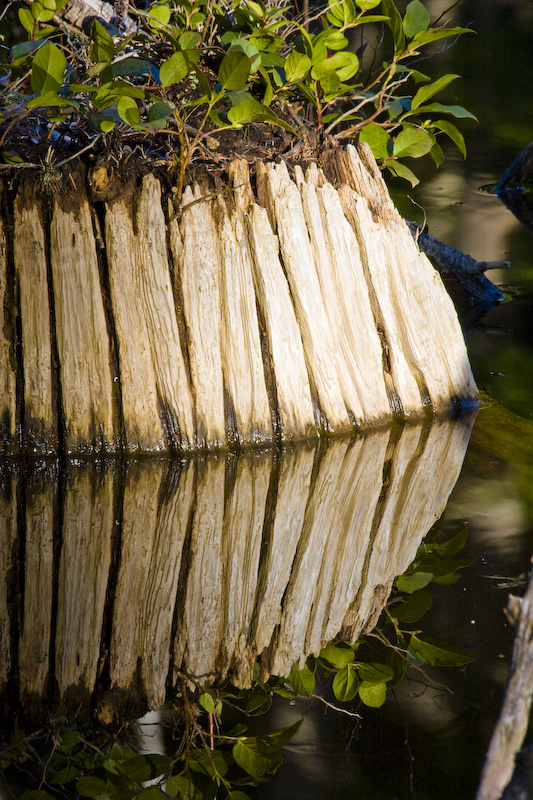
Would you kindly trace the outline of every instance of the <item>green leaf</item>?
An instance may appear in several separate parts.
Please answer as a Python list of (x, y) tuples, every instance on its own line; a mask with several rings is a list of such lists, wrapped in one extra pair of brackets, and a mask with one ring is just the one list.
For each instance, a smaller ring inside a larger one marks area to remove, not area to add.
[(95, 776), (84, 776), (76, 782), (76, 792), (84, 797), (89, 797), (93, 798), (107, 791), (107, 782)]
[(314, 690), (315, 684), (315, 675), (306, 664), (302, 669), (298, 669), (296, 665), (293, 665), (289, 675), (289, 681), (297, 694), (305, 696), (310, 696)]
[(356, 670), (353, 665), (348, 665), (335, 674), (332, 686), (335, 697), (342, 702), (347, 702), (353, 699), (357, 693), (359, 685), (359, 678)]
[(204, 794), (193, 783), (188, 776), (179, 775), (181, 776), (173, 776), (168, 779), (165, 784), (165, 793), (172, 798), (178, 797), (181, 800), (204, 800)]
[(140, 755), (129, 758), (120, 764), (120, 772), (131, 780), (140, 783), (154, 779), (166, 773), (172, 766), (174, 760), (169, 757), (155, 754), (151, 755)]
[(179, 37), (179, 44), (182, 50), (195, 49), (201, 41), (201, 35), (194, 31), (184, 31)]
[(139, 793), (135, 795), (135, 800), (164, 800), (167, 796), (158, 785), (154, 785), (142, 789)]
[(229, 110), (227, 115), (230, 122), (235, 125), (243, 125), (254, 122), (260, 121), (278, 125), (289, 131), (294, 135), (297, 133), (286, 123), (277, 117), (275, 113), (268, 107), (251, 97), (248, 97)]
[(284, 743), (290, 740), (298, 731), (304, 719), (300, 719), (296, 721), (296, 722), (289, 726), (272, 731), (268, 733), (268, 740), (274, 739), (280, 742)]
[(348, 80), (356, 74), (359, 68), (359, 60), (355, 54), (350, 52), (336, 52), (331, 57), (327, 57), (317, 63), (315, 63), (311, 70), (311, 75), (314, 80), (319, 80), (324, 78), (333, 73), (334, 73), (343, 81)]
[(91, 37), (94, 43), (90, 49), (89, 56), (93, 62), (97, 63), (110, 61), (114, 56), (114, 44), (112, 39), (107, 30), (101, 24), (98, 20), (94, 20), (91, 29)]
[(60, 107), (67, 106), (72, 104), (77, 106), (77, 104), (71, 102), (65, 98), (58, 95), (56, 91), (51, 90), (33, 98), (27, 103), (27, 108), (30, 109), (39, 107), (46, 108)]
[(241, 88), (248, 80), (251, 69), (251, 61), (245, 53), (237, 51), (226, 53), (221, 62), (218, 73), (218, 79), (223, 89), (232, 90)]
[(428, 12), (420, 0), (412, 0), (407, 6), (403, 22), (403, 28), (406, 36), (411, 39), (417, 34), (428, 29), (430, 21), (430, 17)]
[(411, 637), (408, 652), (408, 656), (413, 663), (424, 663), (434, 666), (453, 666), (460, 667), (472, 662), (476, 657), (463, 648), (455, 646), (426, 637), (424, 640), (413, 634)]
[(212, 750), (194, 749), (191, 753), (189, 764), (190, 768), (195, 771), (212, 777), (216, 775), (223, 776), (227, 773), (228, 767), (227, 763), (221, 751), (217, 750)]
[(334, 32), (329, 32), (323, 41), (327, 48), (332, 51), (339, 50), (344, 50), (348, 46), (349, 42), (345, 35), (338, 31), (332, 31)]
[(2, 151), (1, 155), (4, 163), (8, 164), (12, 164), (23, 163), (23, 159), (16, 155), (7, 151)]
[(35, 26), (35, 20), (32, 14), (29, 9), (25, 8), (19, 8), (18, 13), (19, 20), (22, 25), (27, 32), (32, 36)]
[(54, 800), (54, 796), (43, 790), (27, 790), (21, 795), (20, 800)]
[(71, 764), (58, 771), (50, 780), (50, 783), (55, 785), (68, 783), (76, 779), (79, 775), (80, 770)]
[(381, 0), (356, 0), (357, 6), (363, 10), (368, 10), (374, 8), (378, 5)]
[(407, 125), (406, 124), (396, 138), (393, 148), (393, 154), (396, 158), (409, 157), (415, 158), (422, 157), (430, 151), (435, 141), (435, 137), (423, 128)]
[(395, 56), (403, 52), (405, 47), (405, 35), (404, 33), (402, 19), (393, 0), (382, 0), (382, 4), (381, 11), (389, 17), (389, 22), (387, 24), (391, 30), (393, 36)]
[[(450, 557), (457, 555), (464, 547), (466, 543), (468, 532), (468, 526), (466, 523), (459, 531), (459, 532), (449, 539), (441, 543), (435, 542), (431, 544), (431, 550), (443, 556)], [(432, 125), (442, 130), (451, 138), (462, 152), (460, 145), (460, 141), (464, 143), (464, 139), (454, 125), (447, 121), (443, 120), (432, 121)], [(453, 138), (452, 132), (454, 135), (459, 134), (461, 140), (457, 141)]]
[(297, 82), (304, 78), (304, 77), (311, 68), (311, 59), (306, 55), (295, 50), (292, 50), (285, 63), (285, 72), (286, 82), (290, 84)]
[(56, 12), (57, 8), (55, 0), (34, 0), (31, 7), (31, 11), (32, 15), (36, 21), (43, 22), (48, 21), (53, 18), (53, 17)]
[(155, 30), (160, 30), (166, 27), (170, 20), (171, 12), (167, 4), (153, 4), (149, 10), (147, 21), (151, 28)]
[(452, 36), (457, 37), (464, 33), (473, 33), (472, 29), (466, 28), (457, 27), (453, 28), (430, 29), (426, 31), (422, 31), (415, 36), (412, 41), (419, 47), (424, 46), (435, 41)]
[(389, 609), (391, 616), (403, 623), (412, 623), (418, 621), (429, 609), (432, 606), (433, 600), (431, 593), (426, 589), (422, 589), (411, 594), (404, 602)]
[(131, 126), (134, 126), (138, 124), (140, 115), (137, 104), (133, 98), (126, 96), (121, 96), (118, 101), (117, 106), (117, 111), (122, 121)]
[(430, 583), (433, 578), (433, 573), (428, 572), (417, 571), (413, 573), (399, 576), (395, 582), (399, 591), (409, 594), (412, 594), (422, 589)]
[(364, 704), (370, 707), (379, 708), (385, 702), (387, 689), (385, 683), (370, 684), (363, 681), (359, 687), (359, 694), (360, 698)]
[(101, 130), (105, 133), (109, 132), (114, 129), (116, 123), (112, 120), (108, 119), (103, 119), (100, 123), (99, 125)]
[(413, 112), (408, 112), (403, 115), (402, 119), (413, 113), (419, 115), (423, 113), (437, 112), (438, 113), (447, 113), (459, 118), (468, 118), (477, 121), (477, 119), (471, 112), (467, 111), (464, 107), (456, 105), (444, 105), (440, 103), (433, 103), (428, 105), (420, 106)]
[(352, 0), (328, 0), (328, 20), (331, 16), (335, 21), (331, 23), (337, 26), (335, 27), (342, 27), (348, 25), (354, 21), (357, 14), (356, 9)]
[(206, 692), (199, 696), (199, 702), (203, 709), (209, 713), (214, 714), (216, 711), (216, 706), (215, 701), (212, 695)]
[(382, 159), (390, 155), (389, 150), (389, 142), (391, 142), (390, 134), (382, 127), (374, 123), (369, 123), (362, 129), (359, 137), (359, 141), (367, 143), (376, 159)]
[(419, 181), (415, 174), (404, 164), (398, 161), (390, 159), (387, 159), (384, 163), (387, 168), (394, 176), (403, 178), (409, 181), (413, 187), (417, 185)]
[(250, 800), (249, 795), (243, 792), (238, 790), (233, 790), (235, 791), (230, 791), (226, 797), (226, 800)]
[(385, 664), (379, 663), (362, 663), (359, 667), (359, 676), (363, 683), (376, 684), (385, 683), (393, 679), (394, 675), (394, 671), (390, 667)]
[(188, 59), (183, 51), (177, 51), (161, 65), (159, 75), (161, 84), (166, 87), (174, 84), (184, 79), (189, 73), (193, 65)]
[(233, 756), (237, 764), (256, 780), (260, 778), (265, 774), (274, 772), (283, 761), (283, 755), (279, 748), (270, 746), (257, 737), (240, 737), (233, 747)]
[(415, 110), (430, 98), (443, 89), (453, 81), (461, 76), (454, 74), (446, 74), (433, 83), (422, 87), (417, 91), (412, 100), (411, 106), (411, 110)]
[(438, 169), (444, 161), (444, 154), (442, 148), (438, 142), (435, 143), (429, 153), (430, 156)]
[(57, 92), (62, 85), (66, 67), (66, 59), (60, 49), (51, 42), (48, 42), (36, 52), (33, 58), (32, 65), (31, 84), (33, 92), (38, 95), (42, 95), (49, 91)]
[(354, 649), (348, 644), (343, 642), (335, 644), (330, 643), (320, 650), (320, 657), (336, 668), (343, 668), (354, 661), (355, 655)]

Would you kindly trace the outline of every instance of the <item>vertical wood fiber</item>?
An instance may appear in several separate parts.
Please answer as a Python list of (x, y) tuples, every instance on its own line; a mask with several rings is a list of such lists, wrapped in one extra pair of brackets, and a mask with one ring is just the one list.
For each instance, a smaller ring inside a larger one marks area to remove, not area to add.
[(11, 676), (12, 664), (11, 641), (11, 622), (8, 602), (11, 588), (9, 584), (10, 576), (15, 565), (15, 552), (17, 532), (16, 483), (12, 476), (7, 475), (2, 484), (0, 494), (0, 696), (4, 694)]
[[(1, 323), (0, 336), (0, 453), (11, 452), (16, 449), (16, 371), (14, 347), (13, 322), (15, 317), (14, 298), (10, 297), (8, 291), (8, 271), (7, 242), (4, 219), (0, 213), (0, 319)], [(2, 189), (0, 185), (0, 203), (2, 200)]]
[(85, 195), (80, 195), (78, 207), (71, 211), (55, 200), (51, 225), (51, 252), (57, 341), (60, 366), (61, 390), (65, 428), (65, 450), (70, 453), (114, 450), (117, 444), (113, 421), (112, 384), (110, 365), (110, 346), (104, 310), (95, 242), (89, 205)]
[(152, 362), (156, 377), (159, 400), (159, 409), (163, 424), (172, 447), (191, 450), (196, 445), (194, 419), (195, 411), (187, 367), (184, 360), (169, 267), (165, 220), (161, 203), (161, 188), (158, 180), (149, 173), (143, 180), (140, 195), (137, 199), (136, 227), (137, 235), (134, 241), (134, 264), (142, 307), (145, 317)]
[(17, 194), (14, 211), (14, 260), (19, 289), (24, 375), (24, 447), (28, 450), (41, 453), (58, 452), (58, 421), (53, 405), (51, 333), (45, 234), (37, 190), (26, 181)]

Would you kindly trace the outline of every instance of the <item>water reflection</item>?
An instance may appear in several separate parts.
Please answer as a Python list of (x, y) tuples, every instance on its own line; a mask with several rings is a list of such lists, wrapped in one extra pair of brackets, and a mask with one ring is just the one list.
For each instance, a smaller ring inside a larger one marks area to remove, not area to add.
[(442, 512), (460, 471), (474, 418), (470, 417), (384, 430), (355, 439), (303, 444), (279, 452), (271, 450), (195, 458), (178, 462), (151, 460), (88, 466), (74, 462), (4, 469), (0, 504), (2, 567), (0, 578), (0, 694), (7, 713), (19, 700), (28, 712), (59, 700), (63, 711), (90, 709), (104, 691), (117, 708), (153, 709), (162, 705), (179, 669), (203, 685), (228, 679), (238, 686), (250, 686), (254, 664), (259, 657), (262, 675), (283, 674), (338, 635), (352, 641), (375, 624), (396, 576), (407, 568), (421, 539)]

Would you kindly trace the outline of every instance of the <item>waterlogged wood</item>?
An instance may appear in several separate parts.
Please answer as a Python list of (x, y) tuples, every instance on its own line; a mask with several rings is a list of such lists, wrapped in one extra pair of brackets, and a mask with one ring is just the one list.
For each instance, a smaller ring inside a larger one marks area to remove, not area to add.
[(26, 494), (25, 522), (26, 528), (25, 549), (24, 615), (21, 625), (19, 648), (20, 689), (23, 704), (36, 702), (45, 691), (47, 678), (50, 667), (50, 658), (53, 591), (53, 526), (55, 488), (48, 475), (41, 477), (34, 477), (27, 483)]
[(116, 434), (113, 423), (112, 380), (110, 365), (110, 346), (105, 317), (90, 209), (86, 199), (80, 192), (79, 204), (71, 211), (67, 202), (55, 200), (51, 224), (51, 252), (57, 345), (60, 365), (61, 392), (65, 430), (65, 448), (68, 453), (91, 451), (113, 451), (116, 447)]
[(275, 222), (283, 263), (287, 277), (304, 348), (311, 386), (314, 393), (315, 414), (322, 429), (328, 431), (342, 430), (350, 424), (348, 413), (342, 397), (337, 366), (333, 357), (336, 347), (323, 302), (317, 273), (304, 216), (300, 194), (294, 182), (290, 178), (285, 164), (267, 164), (265, 179), (271, 204), (270, 210)]
[(257, 657), (257, 652), (252, 642), (250, 634), (257, 587), (260, 554), (270, 476), (272, 467), (272, 452), (258, 455), (243, 456), (237, 461), (234, 485), (226, 508), (223, 540), (225, 587), (224, 603), (225, 613), (221, 654), (222, 672), (231, 670), (236, 686), (249, 686), (252, 682), (254, 665)]
[(113, 529), (113, 471), (107, 468), (100, 476), (87, 469), (72, 468), (69, 475), (63, 511), (62, 544), (59, 571), (58, 603), (55, 640), (56, 678), (61, 699), (72, 695), (75, 700), (88, 700), (95, 684), (99, 662), (104, 610), (111, 558), (111, 544)]
[[(279, 468), (275, 508), (265, 550), (261, 562), (258, 583), (257, 603), (254, 624), (254, 636), (256, 652), (261, 653), (269, 647), (274, 631), (281, 621), (284, 594), (289, 581), (298, 542), (302, 531), (306, 508), (310, 492), (311, 477), (315, 453), (315, 448), (309, 444), (300, 444), (293, 449), (284, 452)], [(262, 679), (266, 680), (271, 671), (267, 653), (261, 662)]]
[(14, 478), (8, 473), (5, 477), (0, 488), (0, 698), (4, 695), (10, 679), (12, 666), (11, 637), (11, 621), (9, 611), (8, 599), (12, 588), (9, 583), (14, 564), (17, 535), (17, 518), (16, 485)]
[(183, 198), (183, 214), (181, 224), (182, 245), (178, 260), (183, 302), (184, 317), (188, 332), (188, 349), (196, 416), (196, 441), (198, 446), (208, 448), (227, 444), (222, 359), (221, 322), (222, 313), (221, 296), (222, 270), (220, 244), (216, 223), (212, 211), (212, 201), (204, 200), (201, 188), (195, 185), (194, 190), (187, 186)]
[(51, 333), (45, 235), (37, 189), (26, 181), (17, 194), (14, 210), (14, 261), (19, 288), (24, 376), (24, 449), (40, 453), (58, 452), (58, 419), (53, 406)]
[(145, 318), (154, 371), (156, 376), (160, 416), (171, 448), (191, 449), (196, 445), (194, 421), (195, 410), (188, 373), (184, 360), (169, 268), (166, 235), (166, 226), (161, 203), (161, 188), (158, 180), (149, 173), (143, 180), (140, 194), (137, 200), (136, 222), (137, 236), (134, 242), (134, 258), (140, 297)]
[(217, 675), (218, 659), (224, 635), (224, 577), (223, 546), (224, 512), (225, 458), (208, 458), (199, 464), (196, 491), (196, 501), (193, 515), (185, 596), (181, 600), (182, 610), (177, 632), (174, 659), (175, 666), (181, 668), (199, 683), (211, 683)]
[[(16, 421), (16, 368), (14, 364), (13, 339), (11, 334), (12, 326), (9, 314), (14, 316), (15, 310), (13, 304), (8, 295), (7, 278), (7, 242), (4, 221), (0, 214), (0, 318), (1, 322), (0, 339), (0, 452), (10, 452), (15, 449)], [(2, 187), (0, 187), (0, 202), (2, 199)]]
[(105, 234), (109, 280), (119, 358), (119, 369), (125, 436), (125, 448), (128, 452), (143, 451), (150, 452), (167, 449), (168, 443), (159, 412), (157, 377), (150, 344), (150, 336), (140, 288), (145, 266), (138, 263), (131, 248), (136, 236), (133, 223), (133, 198), (120, 197), (106, 205)]
[(225, 383), (231, 406), (226, 413), (229, 440), (242, 445), (271, 441), (273, 434), (271, 414), (266, 387), (262, 355), (250, 252), (245, 238), (241, 215), (233, 214), (230, 222), (225, 212), (223, 203), (219, 201), (219, 213), (223, 220), (219, 229), (222, 263), (222, 364), (224, 369)]
[(246, 231), (253, 255), (254, 282), (257, 300), (264, 326), (269, 362), (268, 366), (273, 374), (276, 408), (280, 437), (285, 440), (316, 434), (316, 426), (310, 387), (302, 342), (287, 283), (280, 261), (278, 239), (273, 233), (266, 211), (255, 204), (251, 209), (246, 222)]

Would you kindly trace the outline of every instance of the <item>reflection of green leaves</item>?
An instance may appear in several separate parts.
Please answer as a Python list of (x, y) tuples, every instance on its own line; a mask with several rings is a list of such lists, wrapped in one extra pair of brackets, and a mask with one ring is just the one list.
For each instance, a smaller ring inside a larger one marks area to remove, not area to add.
[(475, 657), (465, 649), (444, 643), (427, 637), (423, 640), (413, 634), (411, 637), (408, 652), (408, 656), (412, 662), (417, 664), (424, 663), (433, 666), (448, 666), (461, 667), (473, 661)]

